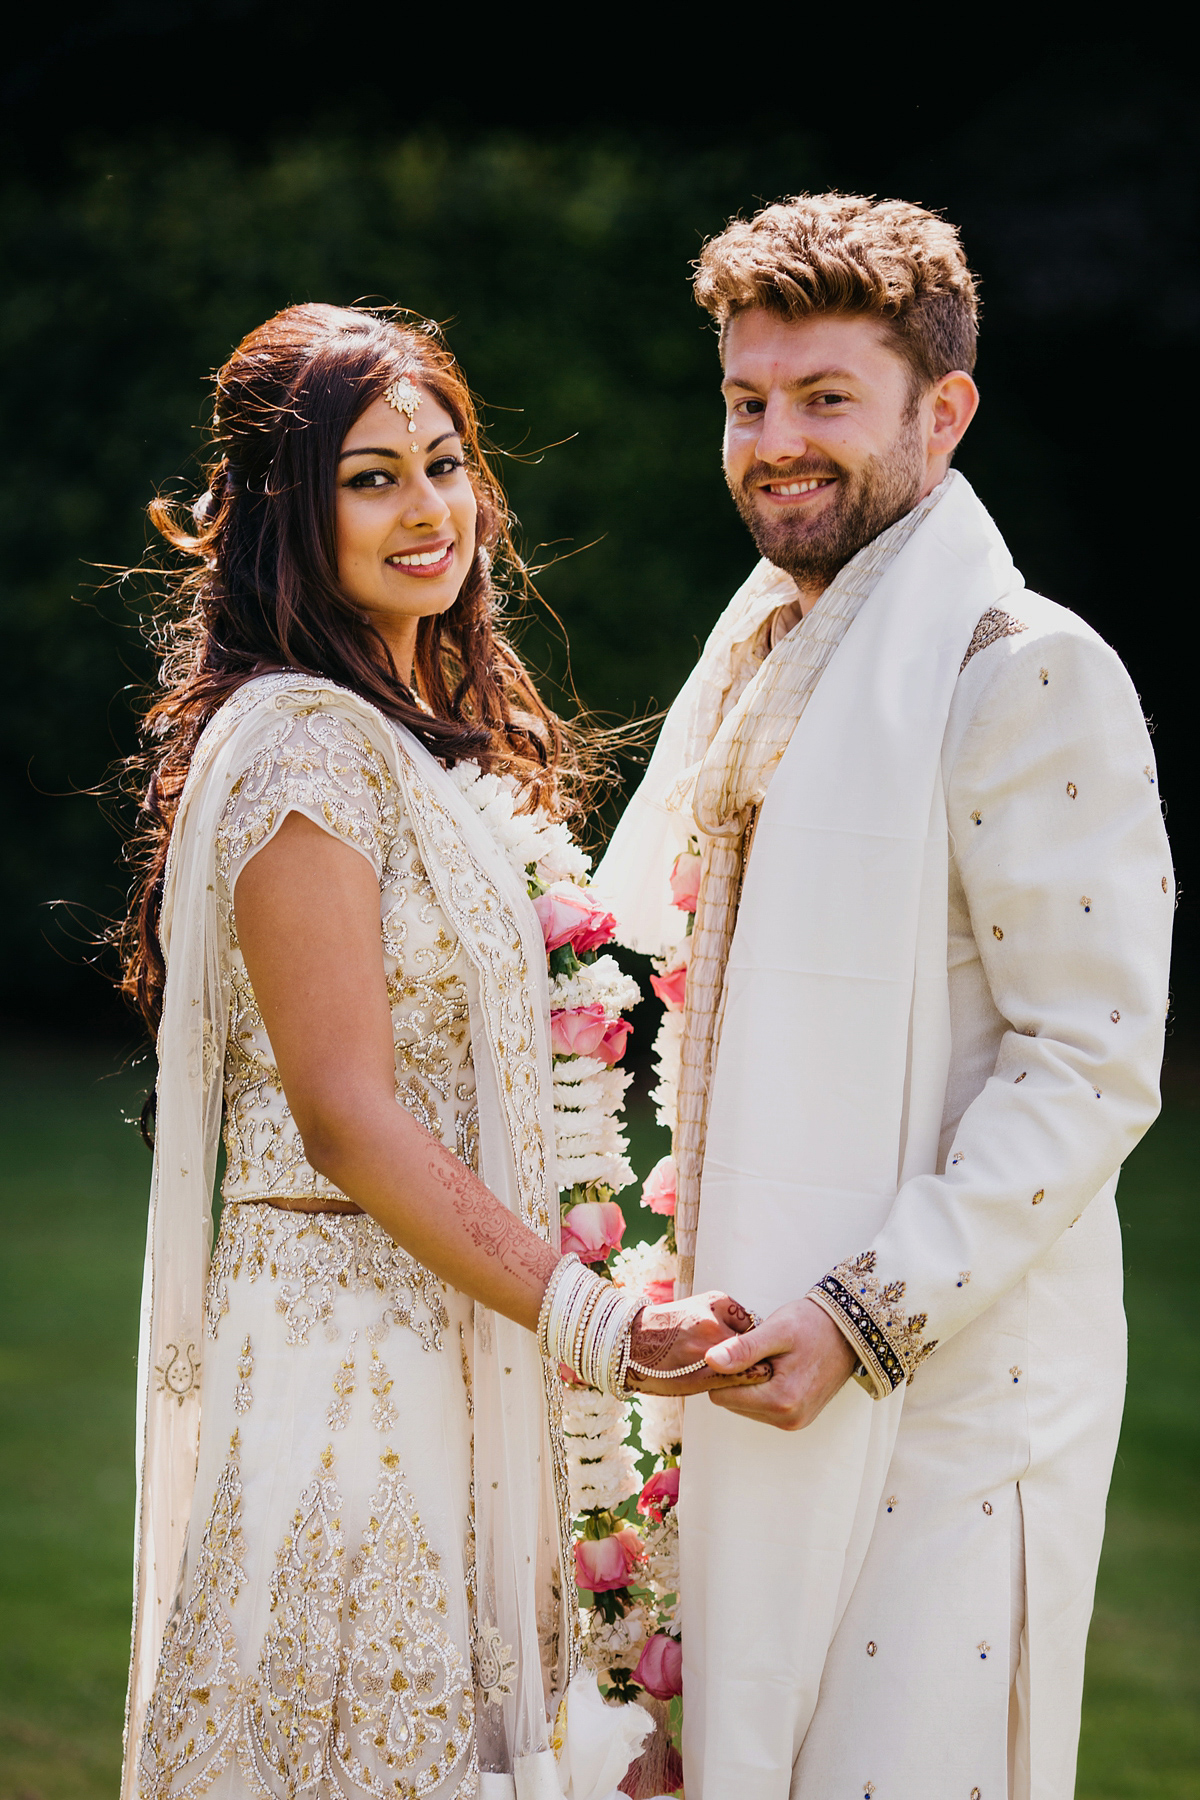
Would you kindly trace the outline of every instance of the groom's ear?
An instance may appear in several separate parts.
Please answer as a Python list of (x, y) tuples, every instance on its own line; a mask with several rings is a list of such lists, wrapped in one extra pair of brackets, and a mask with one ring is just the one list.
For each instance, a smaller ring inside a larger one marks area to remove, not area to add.
[(928, 418), (927, 454), (931, 460), (943, 458), (950, 459), (973, 419), (980, 403), (979, 391), (971, 375), (958, 369), (943, 376), (928, 392), (922, 404), (922, 411)]

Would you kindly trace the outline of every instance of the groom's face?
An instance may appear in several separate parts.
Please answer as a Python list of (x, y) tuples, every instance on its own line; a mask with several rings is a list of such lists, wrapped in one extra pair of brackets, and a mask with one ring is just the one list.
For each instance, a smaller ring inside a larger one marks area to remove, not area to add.
[(724, 467), (733, 498), (762, 555), (792, 575), (802, 590), (814, 599), (852, 555), (908, 510), (941, 478), (927, 453), (930, 422), (909, 368), (876, 320), (832, 314), (791, 321), (758, 308), (736, 315), (725, 334), (723, 391), (727, 410)]

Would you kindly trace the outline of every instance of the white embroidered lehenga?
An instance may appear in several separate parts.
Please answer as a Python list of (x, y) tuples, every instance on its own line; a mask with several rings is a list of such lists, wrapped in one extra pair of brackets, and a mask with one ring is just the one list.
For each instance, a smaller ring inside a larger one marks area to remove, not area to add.
[[(397, 1101), (547, 1237), (551, 1227), (544, 1008), (534, 983), (544, 962), (533, 912), (436, 762), (364, 703), (322, 681), (276, 675), (251, 683), (214, 719), (194, 761), (167, 876), (168, 997), (160, 1043), (159, 1128), (143, 1322), (139, 1567), (125, 1793), (146, 1800), (183, 1796), (417, 1800), (534, 1791), (549, 1769), (547, 1721), (575, 1666), (573, 1589), (562, 1549), (566, 1512), (557, 1397), (528, 1334), (445, 1287), (306, 1162), (237, 941), (232, 898), (238, 874), (293, 809), (362, 852), (379, 877), (382, 947), (395, 1039)], [(226, 1159), (220, 1232), (205, 1281), (198, 1204), (222, 1114)]]

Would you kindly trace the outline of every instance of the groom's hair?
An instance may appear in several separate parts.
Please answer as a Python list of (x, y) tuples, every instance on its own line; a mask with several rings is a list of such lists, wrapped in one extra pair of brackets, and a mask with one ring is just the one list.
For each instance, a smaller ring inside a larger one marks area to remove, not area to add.
[(873, 317), (883, 325), (910, 366), (916, 387), (923, 390), (954, 370), (972, 371), (976, 360), (978, 293), (955, 227), (936, 214), (909, 202), (828, 193), (797, 196), (770, 206), (748, 219), (736, 218), (706, 244), (696, 264), (695, 298), (717, 320), (723, 344), (730, 321), (740, 312), (759, 307), (791, 320), (824, 313)]

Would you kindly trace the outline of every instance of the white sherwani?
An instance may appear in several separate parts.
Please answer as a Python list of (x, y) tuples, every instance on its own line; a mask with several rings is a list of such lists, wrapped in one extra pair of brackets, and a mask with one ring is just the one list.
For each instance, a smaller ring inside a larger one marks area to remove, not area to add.
[(688, 1402), (681, 1504), (688, 1800), (1023, 1800), (1071, 1800), (1084, 1651), (1125, 1383), (1121, 1250), (1114, 1196), (1120, 1164), (1155, 1117), (1174, 891), (1150, 744), (1135, 691), (1116, 655), (1070, 611), (1024, 591), (980, 622), (953, 692), (940, 762), (949, 832), (948, 931), (950, 1062), (936, 1170), (911, 1176), (874, 1216), (841, 1208), (812, 1230), (804, 1256), (773, 1257), (769, 1233), (736, 1206), (764, 1110), (803, 1111), (786, 1045), (755, 1034), (736, 998), (750, 960), (770, 979), (771, 943), (752, 942), (764, 828), (786, 826), (789, 752), (771, 786), (746, 873), (710, 1106), (695, 1288), (725, 1287), (763, 1312), (820, 1284), (826, 1304), (861, 1350), (883, 1399), (849, 1383), (813, 1427), (799, 1434), (776, 1433), (696, 1399)]

